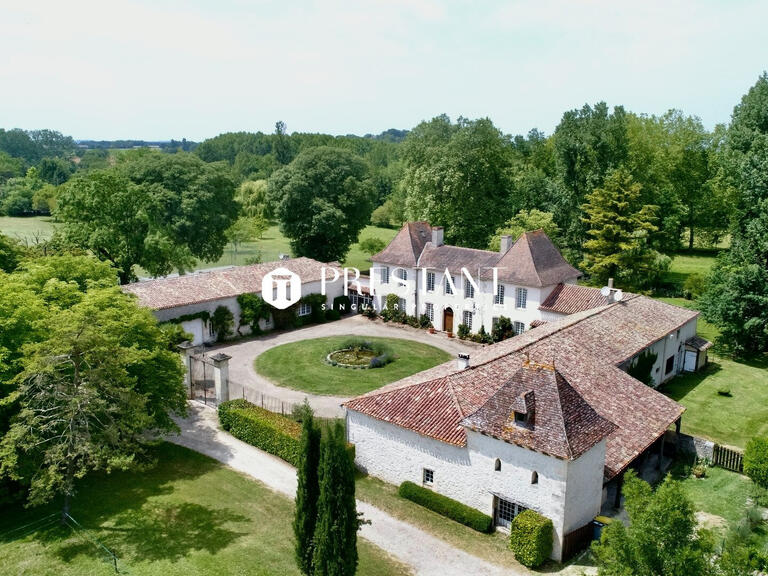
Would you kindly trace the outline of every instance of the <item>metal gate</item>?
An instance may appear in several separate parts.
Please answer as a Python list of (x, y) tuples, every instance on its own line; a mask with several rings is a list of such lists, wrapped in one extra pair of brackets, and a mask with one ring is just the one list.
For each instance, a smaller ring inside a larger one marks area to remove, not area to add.
[(212, 359), (204, 353), (200, 352), (191, 355), (189, 368), (190, 372), (190, 399), (202, 402), (207, 405), (211, 405), (215, 406), (217, 402), (215, 388), (214, 367), (214, 363)]

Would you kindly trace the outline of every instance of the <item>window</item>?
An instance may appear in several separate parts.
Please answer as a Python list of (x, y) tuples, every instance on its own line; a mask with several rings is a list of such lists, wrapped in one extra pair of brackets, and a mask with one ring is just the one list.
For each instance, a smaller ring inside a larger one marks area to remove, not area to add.
[(470, 311), (464, 311), (463, 314), (463, 322), (471, 332), (472, 329), (473, 313)]
[(497, 501), (495, 509), (495, 519), (496, 525), (508, 529), (516, 516), (527, 509), (526, 508), (514, 502), (508, 501), (497, 497)]
[(517, 335), (522, 334), (525, 330), (525, 326), (522, 322), (516, 321), (513, 324), (513, 330), (515, 335)]
[(492, 325), (492, 330), (496, 328), (496, 327), (499, 323), (499, 317), (492, 317), (492, 322), (491, 327)]
[(497, 287), (497, 291), (494, 297), (494, 304), (503, 305), (504, 303), (504, 286), (500, 284)]
[(427, 272), (427, 273), (426, 281), (427, 291), (432, 292), (435, 290), (435, 273), (431, 272)]
[(445, 279), (445, 294), (453, 294), (453, 288), (451, 287), (451, 283), (453, 280), (451, 276), (446, 274)]
[(474, 287), (470, 281), (469, 279), (465, 279), (464, 292), (465, 299), (466, 298), (474, 298), (475, 294)]
[(494, 470), (497, 471), (501, 471), (501, 463), (500, 459), (497, 458), (495, 461), (494, 466)]
[(306, 316), (310, 315), (312, 310), (310, 304), (301, 302), (303, 303), (300, 303), (298, 315), (301, 316)]
[(430, 321), (434, 321), (434, 305), (431, 303), (426, 303), (425, 308), (425, 313), (428, 317)]
[(381, 281), (384, 285), (389, 283), (389, 268), (387, 267), (382, 267), (381, 272)]
[(532, 472), (531, 480), (531, 484), (534, 485), (538, 484), (538, 473), (535, 471)]
[(209, 321), (208, 324), (208, 332), (211, 337), (215, 336), (215, 332), (213, 327), (213, 323)]
[(398, 301), (398, 310), (404, 312), (406, 309), (406, 300), (402, 298), (399, 298)]
[(665, 375), (666, 375), (672, 372), (674, 367), (674, 355), (667, 358), (665, 368)]
[(514, 421), (516, 425), (524, 426), (527, 424), (528, 420), (528, 414), (524, 412), (520, 412), (516, 411), (514, 413)]
[(433, 470), (425, 468), (423, 470), (423, 483), (426, 484), (433, 484), (434, 478), (434, 474)]
[(521, 309), (526, 308), (527, 300), (527, 288), (516, 288), (516, 308)]
[(402, 268), (398, 268), (397, 267), (396, 272), (397, 277), (405, 281), (406, 280), (408, 279), (408, 274), (406, 269)]

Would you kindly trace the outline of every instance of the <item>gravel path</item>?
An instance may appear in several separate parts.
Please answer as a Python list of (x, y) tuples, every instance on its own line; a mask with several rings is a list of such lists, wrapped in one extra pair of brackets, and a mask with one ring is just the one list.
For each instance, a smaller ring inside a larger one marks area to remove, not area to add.
[(342, 320), (274, 334), (269, 334), (239, 343), (217, 346), (212, 350), (225, 353), (233, 358), (229, 361), (230, 398), (242, 398), (245, 391), (245, 398), (256, 398), (255, 392), (263, 393), (283, 401), (293, 403), (301, 403), (306, 397), (319, 417), (343, 417), (343, 410), (340, 405), (349, 398), (342, 397), (313, 395), (305, 392), (284, 388), (257, 374), (253, 366), (256, 357), (270, 348), (291, 342), (328, 336), (345, 335), (356, 335), (416, 340), (444, 350), (454, 355), (458, 353), (469, 353), (479, 345), (448, 337), (441, 333), (433, 334), (406, 326), (372, 321), (360, 315), (353, 315)]
[[(530, 572), (496, 566), (455, 548), (449, 544), (366, 503), (358, 501), (357, 507), (372, 524), (362, 526), (360, 535), (412, 568), (416, 576), (527, 576)], [(260, 481), (274, 490), (291, 498), (295, 496), (297, 483), (295, 469), (283, 461), (240, 441), (218, 428), (216, 412), (212, 409), (195, 403), (190, 403), (188, 418), (178, 421), (182, 431), (181, 436), (171, 436), (170, 441), (209, 456), (235, 469)]]

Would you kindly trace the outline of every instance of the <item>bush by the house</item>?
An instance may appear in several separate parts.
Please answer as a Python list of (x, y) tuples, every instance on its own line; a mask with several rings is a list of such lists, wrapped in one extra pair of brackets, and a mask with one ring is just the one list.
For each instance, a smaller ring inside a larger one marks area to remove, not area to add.
[(220, 403), (218, 410), (219, 420), (222, 428), (241, 440), (297, 466), (299, 461), (301, 426), (293, 420), (284, 416), (269, 411), (241, 399)]
[(229, 337), (233, 334), (234, 318), (233, 314), (229, 308), (225, 306), (218, 306), (214, 311), (211, 317), (210, 322), (218, 340), (223, 340)]
[(743, 459), (743, 469), (745, 474), (756, 484), (764, 488), (768, 488), (768, 437), (755, 437), (748, 442), (745, 451)]
[(332, 308), (334, 311), (338, 311), (340, 315), (344, 315), (351, 312), (351, 302), (348, 296), (341, 295), (336, 297), (333, 299)]
[(535, 568), (539, 566), (549, 558), (552, 552), (553, 542), (553, 525), (551, 520), (532, 510), (525, 510), (512, 521), (510, 529), (510, 548), (514, 553), (517, 560), (522, 564), (530, 568)]
[(427, 329), (433, 327), (433, 323), (432, 322), (427, 314), (421, 314), (419, 318), (419, 327), (423, 329)]
[(368, 305), (363, 307), (361, 312), (364, 317), (371, 319), (375, 319), (378, 317), (378, 313), (373, 305)]
[(339, 320), (341, 317), (341, 313), (339, 310), (335, 309), (326, 309), (325, 314), (325, 319), (328, 321), (332, 321)]
[(246, 293), (238, 296), (237, 301), (240, 307), (240, 325), (249, 325), (253, 334), (258, 334), (260, 331), (259, 320), (269, 320), (271, 313), (271, 306), (264, 301), (260, 294)]
[(463, 323), (462, 323), (458, 325), (457, 331), (457, 335), (459, 339), (466, 339), (469, 335), (470, 330), (467, 324)]
[(487, 533), (491, 532), (493, 528), (493, 519), (479, 511), (462, 503), (411, 482), (407, 481), (401, 484), (398, 490), (400, 496), (480, 532)]
[(492, 330), (491, 335), (493, 342), (499, 342), (514, 336), (514, 330), (510, 318), (501, 315)]

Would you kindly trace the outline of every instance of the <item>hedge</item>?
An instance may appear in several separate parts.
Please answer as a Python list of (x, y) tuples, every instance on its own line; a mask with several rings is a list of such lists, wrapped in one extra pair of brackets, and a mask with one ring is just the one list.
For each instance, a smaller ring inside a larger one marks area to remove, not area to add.
[[(218, 408), (219, 421), (222, 428), (237, 438), (262, 450), (278, 457), (293, 465), (298, 466), (300, 455), (301, 424), (292, 419), (257, 406), (243, 399), (237, 399), (221, 403)], [(353, 462), (355, 458), (355, 445), (348, 443), (347, 450)]]
[(462, 503), (406, 480), (399, 487), (398, 492), (400, 496), (480, 532), (489, 533), (493, 530), (493, 519), (477, 510)]
[(517, 560), (526, 567), (535, 568), (544, 563), (551, 556), (553, 544), (553, 525), (551, 520), (532, 510), (525, 510), (513, 519), (510, 529), (510, 540), (509, 547), (514, 553)]
[(748, 442), (743, 457), (743, 472), (756, 484), (764, 488), (768, 488), (768, 438), (764, 437), (755, 437)]
[(243, 441), (280, 458), (295, 466), (299, 464), (301, 425), (295, 421), (252, 404), (242, 399), (238, 399), (221, 403), (218, 408), (219, 420), (222, 428), (237, 438)]

